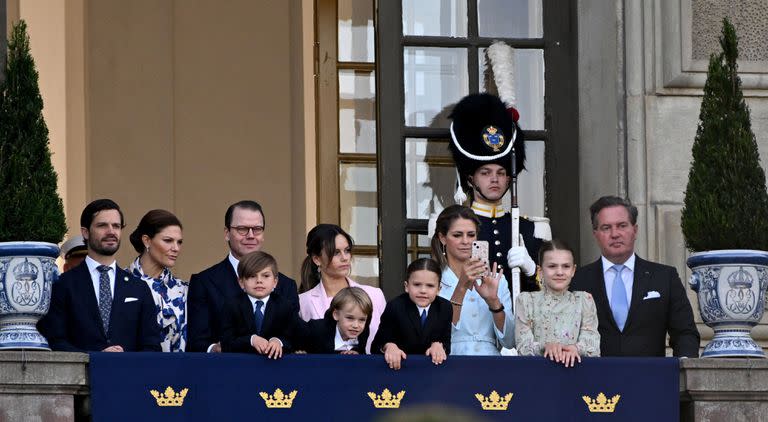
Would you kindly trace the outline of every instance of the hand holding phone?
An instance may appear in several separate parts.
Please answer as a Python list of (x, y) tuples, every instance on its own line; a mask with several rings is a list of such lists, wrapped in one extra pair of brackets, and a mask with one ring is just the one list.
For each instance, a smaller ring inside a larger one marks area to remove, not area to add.
[(486, 268), (486, 274), (489, 263), (489, 245), (488, 241), (476, 240), (478, 241), (473, 241), (472, 248), (472, 257), (481, 261), (485, 264)]

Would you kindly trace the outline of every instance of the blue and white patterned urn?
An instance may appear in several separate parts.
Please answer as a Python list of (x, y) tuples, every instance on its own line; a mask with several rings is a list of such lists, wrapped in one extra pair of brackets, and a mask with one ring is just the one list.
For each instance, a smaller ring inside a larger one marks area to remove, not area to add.
[(765, 358), (764, 350), (751, 338), (750, 331), (762, 318), (765, 307), (765, 295), (768, 284), (768, 252), (753, 250), (719, 250), (694, 253), (687, 259), (687, 265), (692, 271), (690, 282), (691, 288), (697, 292), (700, 312), (704, 323), (714, 329), (714, 337), (704, 350), (701, 357), (752, 357)]
[(27, 349), (50, 350), (47, 340), (36, 330), (36, 323), (48, 312), (51, 296), (51, 286), (58, 276), (58, 269), (55, 261), (59, 254), (59, 247), (55, 244), (40, 242), (1, 242), (0, 247), (0, 349)]

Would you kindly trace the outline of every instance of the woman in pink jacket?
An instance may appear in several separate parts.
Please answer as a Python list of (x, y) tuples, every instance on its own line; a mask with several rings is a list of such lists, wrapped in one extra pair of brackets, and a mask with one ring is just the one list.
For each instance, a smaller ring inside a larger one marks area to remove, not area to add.
[(299, 288), (300, 316), (306, 321), (313, 319), (322, 319), (336, 293), (346, 287), (360, 287), (367, 293), (373, 303), (373, 310), (366, 352), (370, 353), (370, 344), (375, 337), (379, 325), (380, 317), (386, 305), (386, 300), (381, 289), (374, 287), (357, 283), (348, 277), (351, 271), (353, 240), (346, 232), (337, 225), (327, 224), (320, 224), (310, 230), (307, 236), (307, 256), (302, 264), (301, 284)]

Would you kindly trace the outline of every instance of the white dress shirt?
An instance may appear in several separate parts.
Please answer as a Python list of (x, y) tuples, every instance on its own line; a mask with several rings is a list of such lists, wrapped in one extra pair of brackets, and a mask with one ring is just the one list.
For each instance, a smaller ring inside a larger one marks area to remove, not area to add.
[[(97, 304), (99, 304), (100, 278), (101, 273), (97, 268), (103, 264), (96, 261), (89, 256), (86, 256), (85, 261), (91, 277)], [(116, 273), (116, 261), (113, 261), (109, 266), (111, 270), (108, 273), (110, 281), (110, 294), (113, 299), (114, 297), (114, 289)]]
[[(628, 310), (631, 305), (634, 275), (634, 271), (636, 255), (632, 254), (628, 260), (622, 264), (624, 268), (621, 273), (621, 277), (624, 283), (626, 293)], [(612, 291), (614, 280), (616, 276), (616, 271), (612, 269), (613, 265), (618, 265), (613, 263), (603, 256), (601, 258), (603, 269), (603, 274), (606, 292), (611, 308), (613, 307), (612, 298)]]
[(336, 328), (336, 332), (334, 342), (334, 351), (347, 351), (351, 350), (359, 344), (357, 338), (351, 338), (348, 340), (343, 340), (342, 336), (339, 329), (337, 324)]

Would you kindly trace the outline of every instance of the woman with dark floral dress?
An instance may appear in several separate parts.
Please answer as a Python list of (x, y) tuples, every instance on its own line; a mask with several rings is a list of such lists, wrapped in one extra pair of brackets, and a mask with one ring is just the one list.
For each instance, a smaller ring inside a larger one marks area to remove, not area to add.
[(150, 210), (141, 220), (137, 228), (130, 236), (130, 242), (139, 254), (127, 270), (146, 282), (151, 290), (156, 307), (158, 324), (161, 328), (161, 345), (163, 352), (185, 352), (187, 336), (187, 295), (189, 283), (173, 276), (172, 271), (180, 252), (182, 244), (182, 225), (176, 216), (167, 210)]

